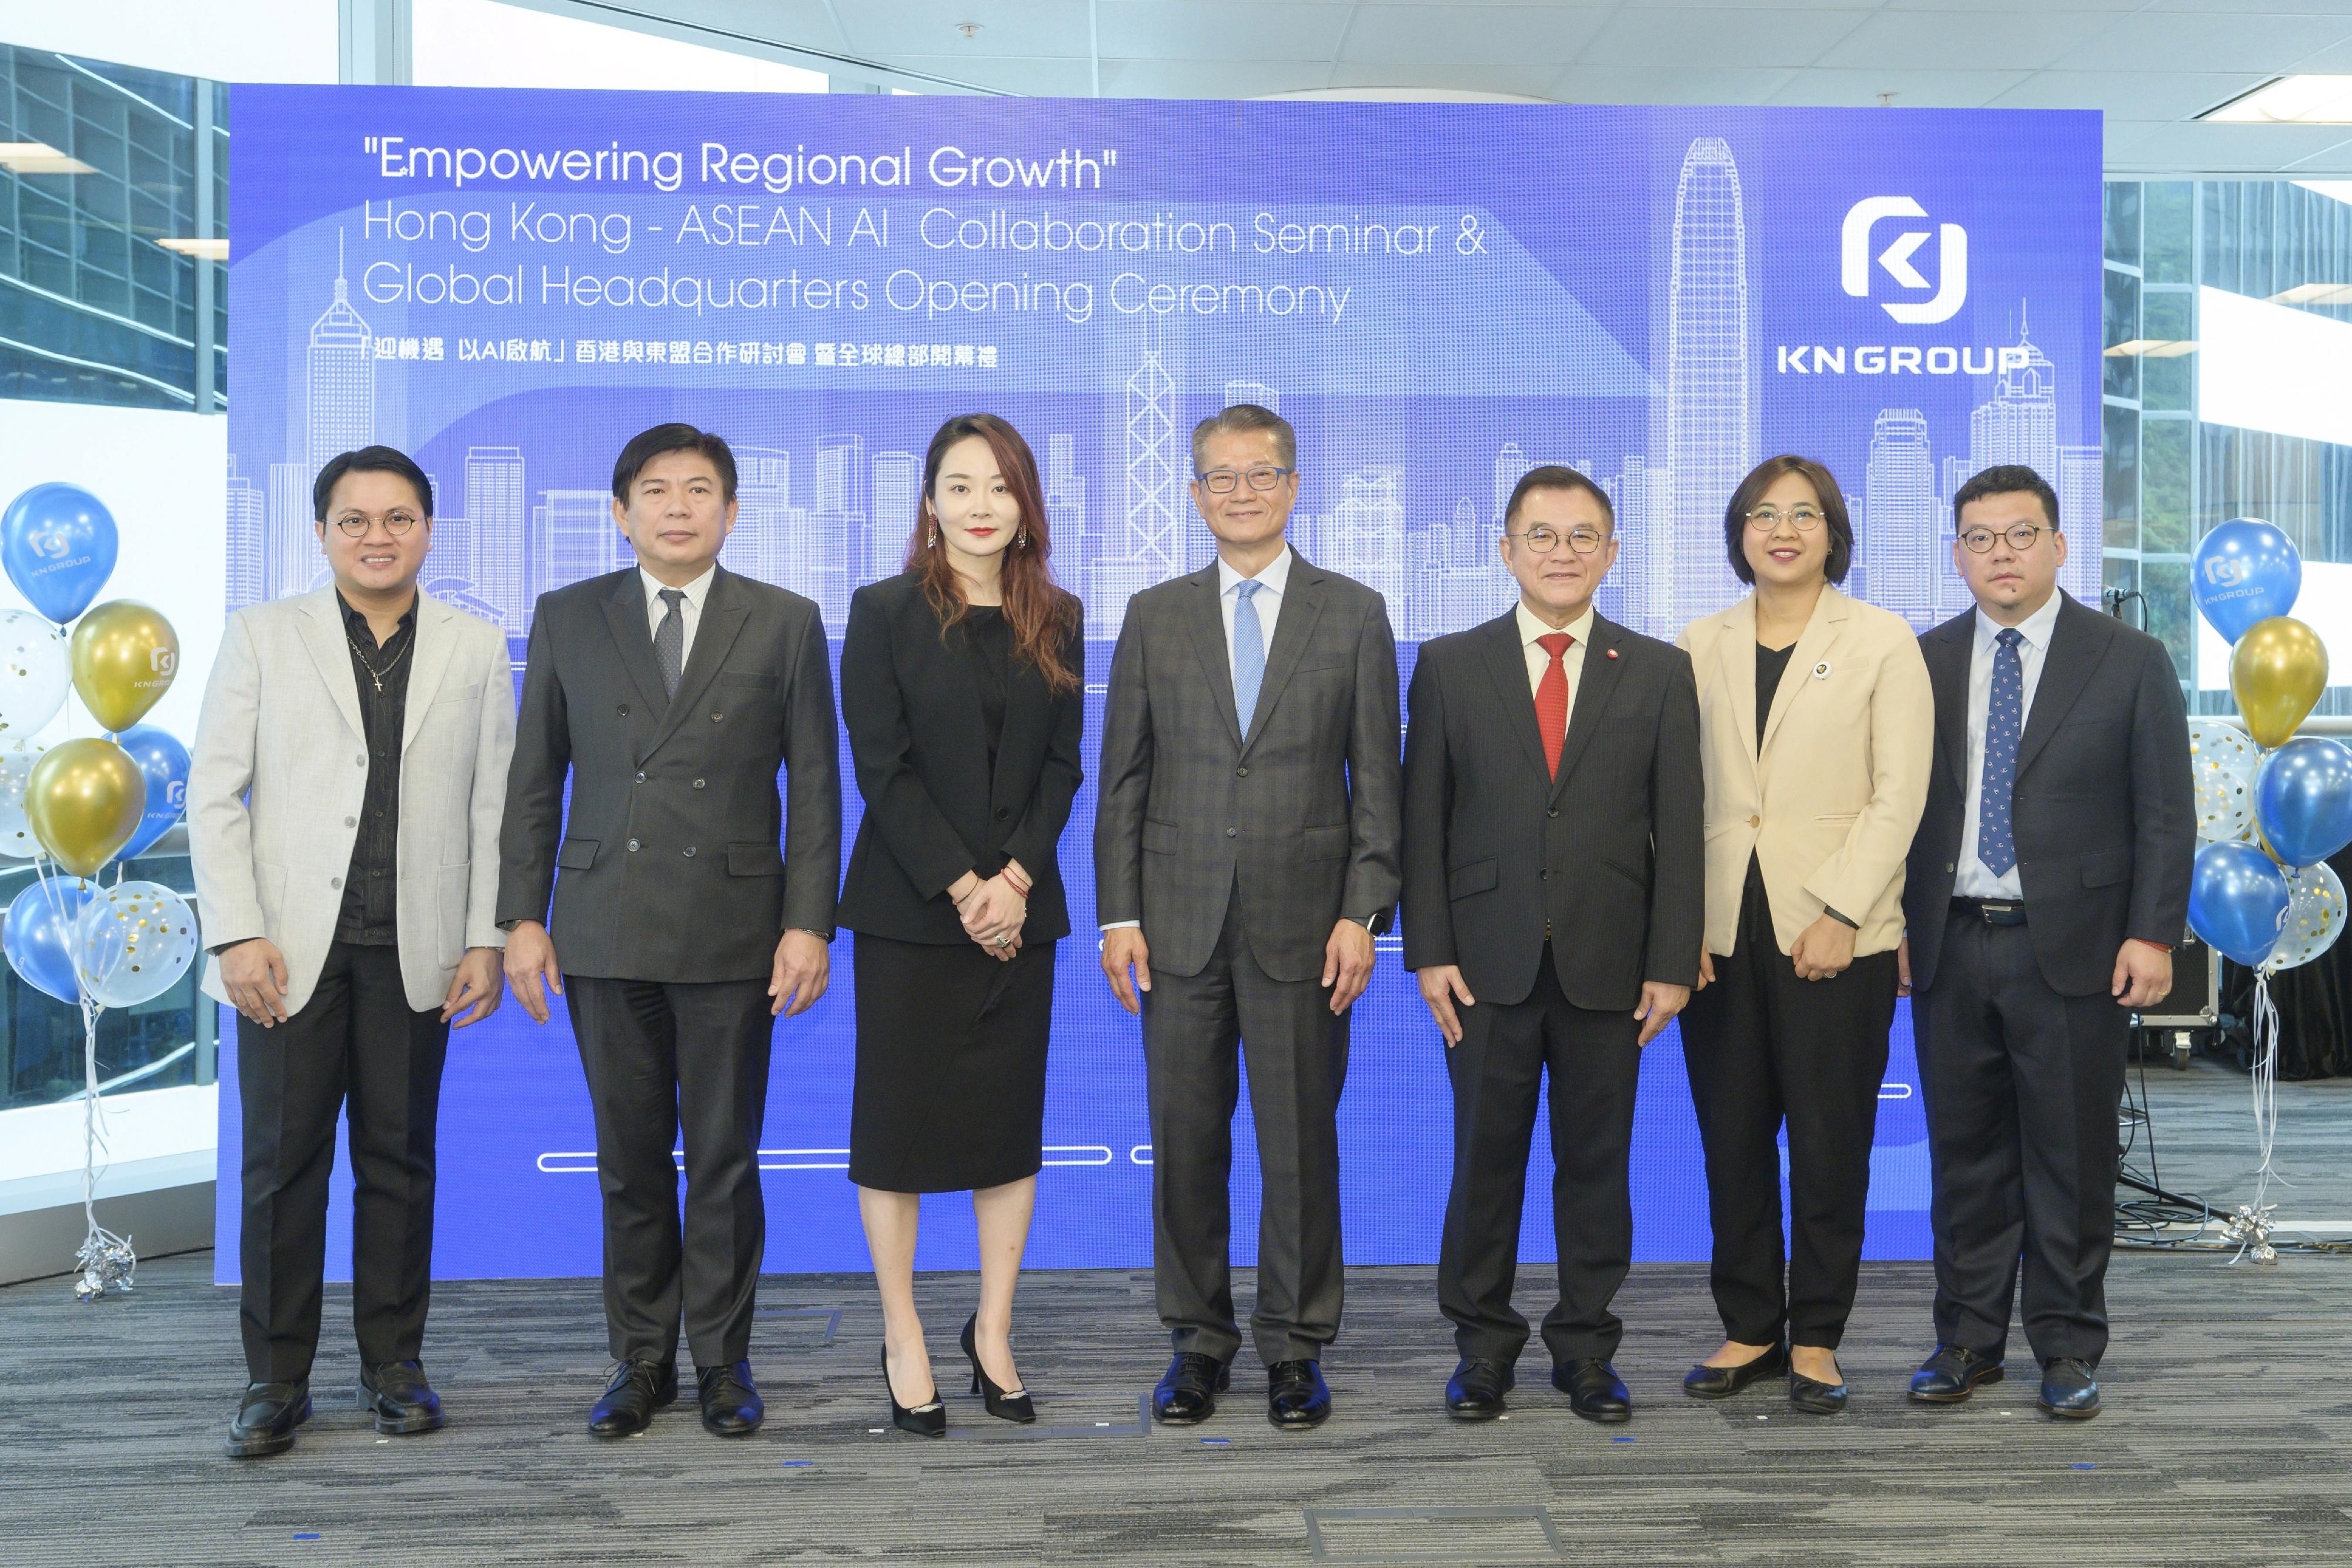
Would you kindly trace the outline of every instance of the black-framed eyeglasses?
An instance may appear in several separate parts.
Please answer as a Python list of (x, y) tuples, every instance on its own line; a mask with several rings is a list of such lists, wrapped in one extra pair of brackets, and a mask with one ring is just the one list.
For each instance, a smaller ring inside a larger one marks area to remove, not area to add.
[(389, 535), (395, 538), (404, 537), (415, 527), (419, 519), (415, 513), (396, 509), (373, 517), (354, 511), (334, 519), (336, 526), (348, 537), (355, 539), (365, 537), (376, 523), (381, 522)]
[(1815, 507), (1800, 506), (1784, 512), (1772, 507), (1760, 507), (1746, 514), (1746, 521), (1750, 528), (1759, 532), (1769, 533), (1784, 519), (1800, 533), (1809, 533), (1820, 528), (1826, 515)]
[(1580, 527), (1563, 531), (1540, 524), (1520, 532), (1507, 532), (1506, 538), (1522, 540), (1536, 554), (1550, 554), (1564, 540), (1574, 553), (1588, 555), (1594, 553), (1608, 537), (1597, 529)]
[(1252, 491), (1269, 492), (1277, 486), (1283, 477), (1295, 472), (1292, 467), (1261, 465), (1244, 470), (1218, 468), (1200, 473), (1196, 476), (1198, 482), (1212, 494), (1232, 494), (1244, 478)]
[(2018, 524), (2001, 531), (1984, 527), (1972, 528), (1958, 534), (1959, 541), (1972, 553), (1982, 555), (1990, 552), (1993, 548), (1996, 538), (2005, 538), (2014, 551), (2022, 553), (2032, 549), (2040, 536), (2045, 532), (2054, 534), (2059, 531), (2054, 526)]

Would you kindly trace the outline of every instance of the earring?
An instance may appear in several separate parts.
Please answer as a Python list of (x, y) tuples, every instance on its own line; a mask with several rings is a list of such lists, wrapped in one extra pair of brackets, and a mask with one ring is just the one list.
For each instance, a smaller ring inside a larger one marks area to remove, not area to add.
[(1016, 531), (1015, 546), (1025, 545), (1025, 525)]
[(935, 527), (928, 533), (926, 540), (926, 549), (933, 549), (937, 547), (938, 539), (938, 534)]

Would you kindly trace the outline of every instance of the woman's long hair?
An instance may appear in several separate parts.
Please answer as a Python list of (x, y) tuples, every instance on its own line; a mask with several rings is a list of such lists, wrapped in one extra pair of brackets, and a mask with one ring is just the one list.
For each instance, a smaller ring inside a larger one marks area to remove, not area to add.
[(919, 574), (927, 601), (942, 622), (942, 635), (970, 613), (961, 580), (950, 562), (938, 526), (927, 515), (947, 451), (973, 436), (987, 442), (1020, 513), (1015, 537), (1000, 557), (1003, 611), (1010, 629), (1013, 654), (1038, 670), (1051, 692), (1063, 695), (1076, 689), (1078, 678), (1062, 657), (1062, 644), (1083, 615), (1079, 600), (1055, 584), (1048, 565), (1051, 546), (1045, 497), (1033, 450), (1014, 427), (993, 413), (977, 413), (951, 417), (933, 435), (925, 456), (920, 499), (906, 556), (905, 569)]

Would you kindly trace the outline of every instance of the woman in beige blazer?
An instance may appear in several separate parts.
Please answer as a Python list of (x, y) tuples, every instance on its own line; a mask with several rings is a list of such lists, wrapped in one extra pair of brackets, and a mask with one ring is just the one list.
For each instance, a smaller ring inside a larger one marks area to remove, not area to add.
[[(1729, 609), (1695, 622), (1680, 636), (1699, 683), (1706, 789), (1706, 913), (1699, 988), (1682, 1017), (1682, 1038), (1706, 1154), (1714, 1245), (1711, 1283), (1727, 1341), (1685, 1378), (1687, 1393), (1720, 1398), (1785, 1369), (1792, 1405), (1817, 1415), (1843, 1409), (1847, 1393), (1834, 1355), (1855, 1294), (1877, 1103), (1896, 998), (1904, 863), (1925, 804), (1933, 741), (1933, 702), (1916, 637), (1901, 618), (1839, 592), (1853, 553), (1853, 533), (1834, 476), (1810, 459), (1779, 455), (1755, 468), (1729, 500), (1724, 528), (1732, 570), (1755, 591)], [(1784, 1283), (1779, 1133), (1786, 1122), (1791, 1214)]]

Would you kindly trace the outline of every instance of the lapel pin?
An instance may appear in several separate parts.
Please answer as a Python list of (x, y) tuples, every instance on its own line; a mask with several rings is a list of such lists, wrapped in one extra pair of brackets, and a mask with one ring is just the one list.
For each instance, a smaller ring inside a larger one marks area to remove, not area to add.
[(1824, 660), (1816, 664), (1812, 668), (1811, 674), (1812, 678), (1817, 680), (1825, 678), (1832, 672), (1832, 666), (1829, 661)]
[(1612, 660), (1618, 658), (1618, 653), (1616, 649), (1612, 647), (1605, 650), (1605, 656)]

